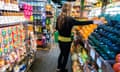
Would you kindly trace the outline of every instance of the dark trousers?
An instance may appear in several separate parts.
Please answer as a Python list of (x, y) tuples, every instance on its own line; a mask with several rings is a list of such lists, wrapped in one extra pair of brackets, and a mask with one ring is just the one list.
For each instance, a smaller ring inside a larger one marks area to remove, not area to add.
[(59, 41), (60, 54), (58, 60), (58, 67), (56, 68), (61, 69), (65, 69), (65, 67), (66, 67), (69, 55), (71, 46), (71, 42), (61, 42)]

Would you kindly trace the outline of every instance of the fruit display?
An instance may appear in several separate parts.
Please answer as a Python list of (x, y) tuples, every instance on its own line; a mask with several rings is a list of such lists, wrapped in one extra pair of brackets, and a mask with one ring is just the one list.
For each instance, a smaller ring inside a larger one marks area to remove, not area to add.
[(81, 30), (80, 28), (80, 32), (82, 35), (84, 40), (87, 40), (89, 35), (94, 31), (95, 28), (96, 30), (97, 26), (96, 24), (92, 24), (90, 25), (82, 26)]
[[(83, 26), (77, 26), (76, 29), (79, 30), (80, 34), (82, 35), (83, 39), (86, 43), (84, 43), (85, 48), (88, 50), (88, 55), (87, 53), (88, 59), (88, 60), (91, 59), (89, 64), (89, 61), (87, 65), (90, 67), (91, 65), (90, 63), (93, 61), (94, 64), (92, 65), (95, 67), (97, 67), (97, 72), (119, 72), (120, 67), (119, 63), (120, 57), (119, 58), (120, 48), (120, 29), (119, 31), (120, 25), (120, 20), (119, 22), (120, 16), (120, 8), (118, 4), (115, 8), (113, 4), (113, 8), (111, 5), (108, 9), (107, 7), (105, 11), (102, 15), (101, 12), (101, 8), (94, 10), (90, 12), (90, 15), (88, 15), (89, 18), (95, 20), (99, 20), (99, 19), (103, 21), (105, 23), (102, 25), (98, 25), (94, 24)], [(73, 48), (71, 50), (74, 55), (73, 58), (73, 60), (77, 60), (77, 58), (78, 56), (76, 52), (78, 52), (83, 53), (79, 51), (81, 50), (77, 50), (77, 49), (77, 47), (73, 47), (76, 49), (75, 51)], [(111, 67), (113, 63), (113, 62), (117, 62), (113, 65), (113, 68)], [(76, 67), (77, 65), (77, 61), (75, 63)], [(94, 16), (98, 16), (99, 17), (94, 17)], [(78, 69), (73, 68), (76, 70)], [(87, 61), (84, 62), (87, 63)], [(107, 65), (108, 67), (108, 68), (106, 67)], [(106, 69), (104, 68), (105, 66), (106, 68)], [(79, 63), (82, 64), (84, 63)], [(96, 68), (92, 68), (94, 69)], [(113, 70), (114, 68), (114, 71)]]
[(120, 38), (119, 35), (120, 30), (118, 28), (120, 24), (119, 23), (117, 24), (112, 23), (112, 24), (101, 25), (99, 26), (98, 27), (89, 37), (89, 41), (90, 45), (92, 45), (99, 54), (106, 60), (112, 60), (116, 57), (114, 56), (120, 52), (119, 45)]
[[(94, 32), (94, 30), (99, 26), (96, 24), (89, 24), (91, 25), (79, 26), (74, 27), (78, 30), (79, 30), (79, 31), (83, 38), (83, 40), (88, 40), (88, 37), (92, 34), (90, 33)], [(99, 17), (94, 17), (91, 19), (96, 20), (100, 20), (104, 22), (106, 25), (107, 22), (105, 18), (103, 17), (97, 18)], [(81, 19), (79, 20), (81, 21), (85, 21), (89, 19), (84, 18), (86, 19), (83, 18)]]

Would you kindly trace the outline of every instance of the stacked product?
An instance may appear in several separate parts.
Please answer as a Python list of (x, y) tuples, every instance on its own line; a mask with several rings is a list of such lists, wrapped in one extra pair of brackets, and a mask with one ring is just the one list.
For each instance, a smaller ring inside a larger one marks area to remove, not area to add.
[(33, 9), (31, 5), (25, 3), (21, 3), (20, 6), (22, 12), (23, 10), (25, 18), (29, 20), (30, 20), (32, 15)]
[[(18, 25), (7, 27), (0, 28), (1, 34), (1, 39), (0, 37), (1, 42), (0, 55), (1, 58), (0, 58), (3, 64), (2, 63), (1, 70), (4, 70), (6, 67), (7, 65), (7, 68), (12, 68), (15, 63), (16, 62), (20, 62), (25, 56), (26, 50), (24, 41), (25, 37), (25, 34), (23, 29), (23, 25), (20, 24)], [(9, 66), (11, 67), (8, 67)]]
[(82, 26), (80, 30), (80, 34), (81, 33), (84, 40), (88, 40), (88, 36), (94, 31), (95, 28), (96, 30), (97, 26), (96, 24), (92, 24), (90, 25)]

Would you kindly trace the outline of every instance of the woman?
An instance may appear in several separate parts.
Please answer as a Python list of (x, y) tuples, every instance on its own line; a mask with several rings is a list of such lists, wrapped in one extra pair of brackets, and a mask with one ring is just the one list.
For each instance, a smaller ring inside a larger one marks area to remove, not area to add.
[(77, 21), (71, 17), (70, 18), (71, 4), (67, 3), (65, 3), (62, 8), (62, 11), (60, 15), (58, 16), (56, 24), (56, 30), (58, 30), (59, 34), (58, 40), (59, 40), (58, 44), (59, 42), (60, 54), (58, 59), (58, 63), (57, 70), (55, 71), (60, 72), (67, 72), (67, 69), (65, 69), (68, 59), (69, 53), (70, 53), (71, 43), (72, 42), (71, 37), (71, 31), (73, 26), (76, 25), (84, 25), (93, 24), (93, 22), (96, 24), (97, 23), (101, 23), (97, 21), (94, 21)]

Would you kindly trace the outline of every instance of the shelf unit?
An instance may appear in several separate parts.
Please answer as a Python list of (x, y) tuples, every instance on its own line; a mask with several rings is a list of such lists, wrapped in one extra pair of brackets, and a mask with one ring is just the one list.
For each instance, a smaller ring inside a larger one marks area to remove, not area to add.
[[(29, 70), (30, 65), (28, 64), (32, 64), (33, 60), (34, 62), (35, 53), (35, 49), (31, 49), (32, 45), (28, 47), (28, 35), (27, 36), (28, 32), (28, 29), (26, 28), (28, 24), (29, 20), (24, 17), (24, 13), (22, 12), (20, 12), (19, 6), (17, 2), (17, 1), (6, 2), (3, 1), (3, 2), (0, 1), (1, 6), (0, 7), (0, 21), (1, 19), (0, 26), (1, 35), (0, 40), (1, 40), (0, 43), (1, 48), (0, 49), (0, 62), (1, 60), (0, 65), (1, 63), (0, 71), (3, 72), (8, 72), (27, 71), (28, 68)], [(35, 38), (33, 38), (29, 39), (31, 42), (32, 43), (34, 39)]]

